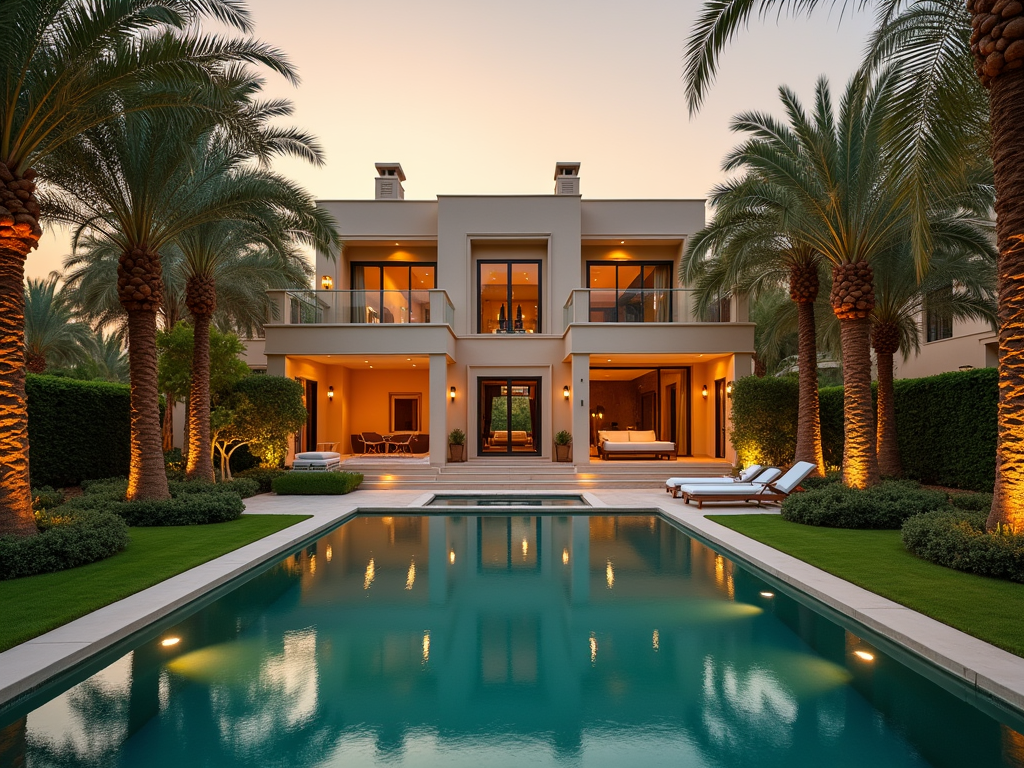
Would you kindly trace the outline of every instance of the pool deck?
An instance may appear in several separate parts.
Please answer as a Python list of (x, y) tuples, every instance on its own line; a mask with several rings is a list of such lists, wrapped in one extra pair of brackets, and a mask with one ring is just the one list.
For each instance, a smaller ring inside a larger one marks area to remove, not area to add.
[[(0, 654), (0, 706), (230, 580), (330, 528), (362, 508), (407, 508), (418, 513), (433, 494), (420, 491), (358, 490), (346, 496), (259, 496), (246, 500), (247, 514), (309, 514), (311, 518), (169, 579)], [(879, 635), (906, 648), (987, 695), (1024, 712), (1024, 663), (1023, 659), (859, 587), (708, 520), (704, 515), (770, 513), (777, 511), (747, 506), (713, 506), (701, 511), (673, 499), (662, 490), (605, 490), (583, 493), (593, 510), (658, 509), (663, 515), (724, 551), (809, 595), (834, 610), (852, 618)], [(587, 508), (544, 508), (545, 513), (570, 514)], [(454, 508), (431, 508), (434, 513), (450, 514)]]

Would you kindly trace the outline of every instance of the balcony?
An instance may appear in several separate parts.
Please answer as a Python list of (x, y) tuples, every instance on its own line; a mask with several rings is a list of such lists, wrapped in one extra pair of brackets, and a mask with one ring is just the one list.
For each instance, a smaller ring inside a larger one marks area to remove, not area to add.
[(572, 291), (563, 308), (563, 330), (573, 324), (596, 323), (680, 323), (701, 322), (692, 313), (692, 296), (694, 289), (682, 288), (645, 288), (611, 289), (577, 289)]
[(272, 322), (288, 325), (375, 325), (379, 324), (454, 325), (454, 308), (446, 292), (439, 289), (425, 290), (273, 290), (268, 292), (272, 302), (274, 318)]

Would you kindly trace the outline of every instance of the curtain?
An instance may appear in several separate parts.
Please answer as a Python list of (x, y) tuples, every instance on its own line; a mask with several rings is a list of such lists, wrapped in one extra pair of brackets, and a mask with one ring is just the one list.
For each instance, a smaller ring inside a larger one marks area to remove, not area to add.
[(669, 322), (671, 318), (671, 310), (672, 294), (670, 290), (671, 286), (671, 265), (659, 265), (654, 267), (653, 274), (653, 293), (654, 301), (652, 322)]
[(529, 390), (529, 402), (531, 425), (531, 435), (534, 440), (534, 448), (539, 450), (540, 446), (536, 442), (539, 436), (539, 427), (537, 417), (537, 401), (536, 397), (537, 391), (537, 386), (530, 385)]

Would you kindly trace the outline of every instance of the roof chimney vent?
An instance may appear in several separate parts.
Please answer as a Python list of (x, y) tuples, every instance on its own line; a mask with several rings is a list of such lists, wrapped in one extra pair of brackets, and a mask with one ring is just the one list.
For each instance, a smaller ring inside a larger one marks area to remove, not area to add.
[(375, 200), (404, 200), (404, 189), (401, 182), (405, 181), (406, 177), (400, 163), (376, 163), (375, 167), (379, 175), (375, 180)]
[(576, 162), (557, 162), (555, 170), (555, 195), (580, 195), (579, 180), (579, 173), (580, 163)]

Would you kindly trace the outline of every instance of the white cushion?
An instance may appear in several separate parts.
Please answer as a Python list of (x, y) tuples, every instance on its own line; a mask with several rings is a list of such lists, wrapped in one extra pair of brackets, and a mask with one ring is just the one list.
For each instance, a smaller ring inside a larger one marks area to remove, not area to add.
[(295, 454), (296, 460), (324, 461), (334, 459), (340, 460), (342, 454), (335, 452), (304, 452)]
[(601, 442), (606, 441), (628, 443), (630, 432), (623, 430), (598, 430), (598, 441)]
[(632, 442), (657, 442), (657, 437), (654, 430), (645, 430), (641, 431), (637, 430), (638, 431), (631, 431), (627, 432), (629, 441)]
[(668, 441), (631, 442), (629, 444), (629, 450), (636, 452), (669, 451), (675, 450), (675, 444)]
[(684, 494), (698, 496), (702, 495), (717, 496), (733, 495), (740, 496), (748, 496), (759, 494), (765, 490), (765, 486), (760, 484), (727, 483), (729, 484), (715, 485), (688, 484), (680, 486), (680, 491)]
[[(670, 478), (665, 484), (669, 486), (726, 484), (726, 478), (706, 477), (700, 478)], [(765, 470), (752, 481), (744, 482), (735, 479), (732, 484), (749, 486), (752, 485), (763, 485), (773, 481), (782, 474), (781, 470), (772, 467)]]
[(776, 488), (785, 493), (791, 493), (805, 479), (815, 470), (816, 466), (814, 463), (802, 461), (796, 463), (780, 478), (774, 484)]

